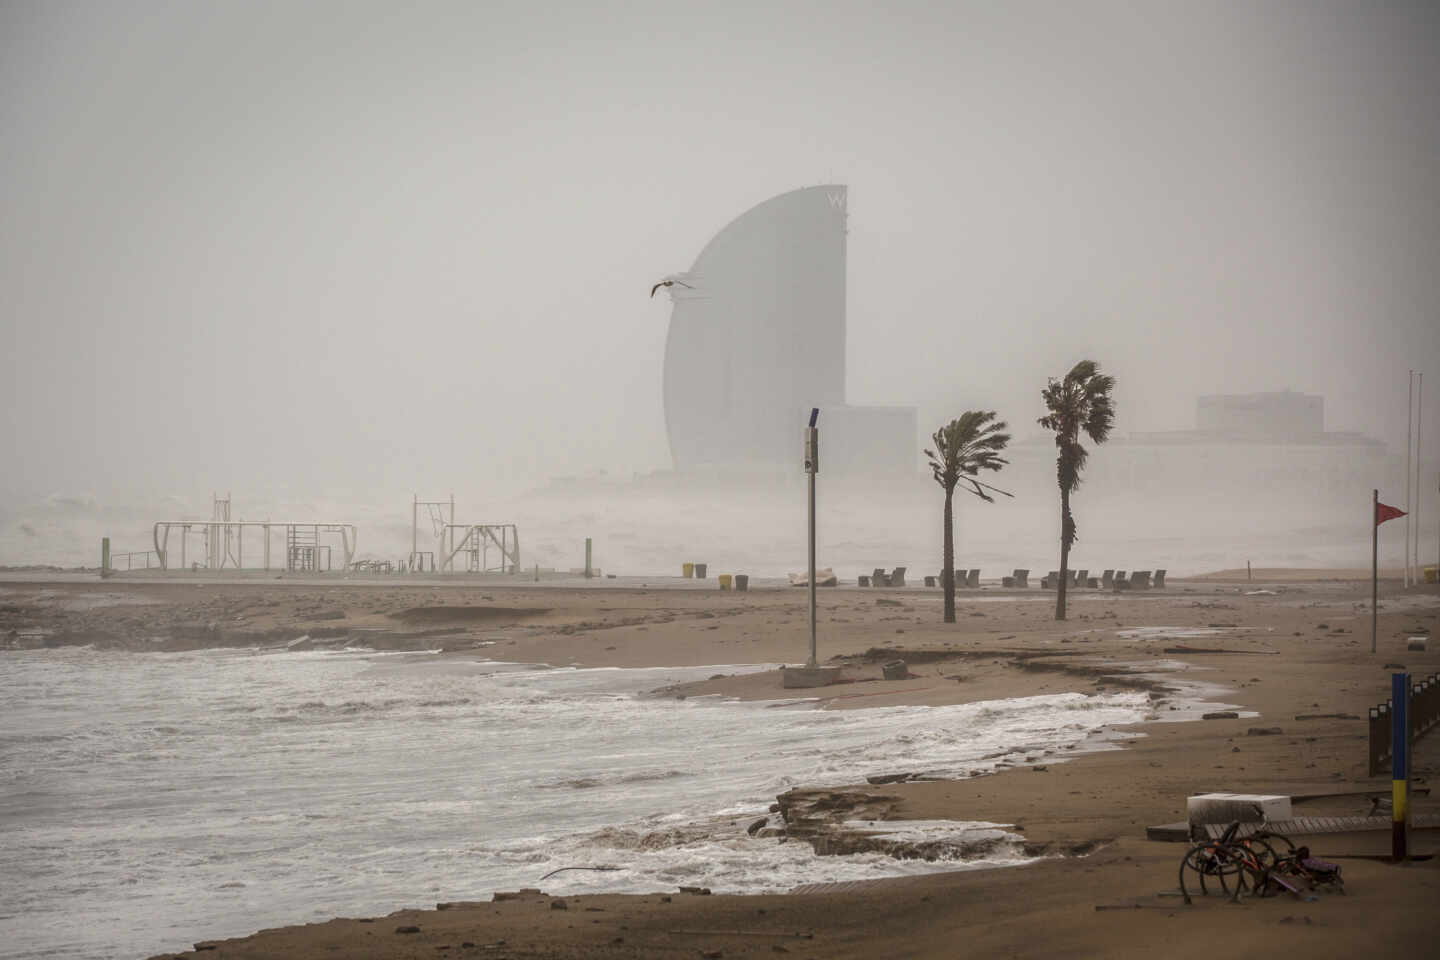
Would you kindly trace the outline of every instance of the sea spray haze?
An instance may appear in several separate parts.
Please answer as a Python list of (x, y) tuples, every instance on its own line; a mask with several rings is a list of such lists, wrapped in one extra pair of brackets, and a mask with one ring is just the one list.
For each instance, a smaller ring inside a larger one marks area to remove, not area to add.
[[(0, 202), (8, 226), (0, 237), (1, 504), (3, 561), (58, 559), (31, 508), (56, 493), (128, 511), (173, 495), (199, 502), (218, 489), (278, 519), (277, 503), (332, 502), (405, 521), (409, 496), (459, 495), (469, 518), (548, 527), (546, 515), (506, 511), (512, 497), (566, 475), (597, 486), (671, 467), (661, 395), (668, 308), (650, 285), (688, 262), (728, 219), (771, 195), (822, 180), (848, 183), (845, 379), (852, 402), (913, 404), (927, 426), (967, 409), (1032, 410), (1035, 386), (1082, 356), (1098, 356), (1125, 387), (1127, 432), (1190, 428), (1198, 395), (1292, 388), (1325, 395), (1329, 431), (1361, 431), (1402, 450), (1405, 370), (1440, 356), (1440, 215), (1429, 200), (1440, 193), (1440, 148), (1440, 9), (1433, 4), (1161, 4), (1142, 20), (1128, 3), (948, 4), (912, 10), (641, 4), (620, 10), (427, 3), (405, 12), (375, 1), (317, 5), (217, 2), (152, 10), (61, 2), (0, 5)], [(1135, 557), (1087, 565), (1159, 566), (1160, 538), (1185, 537), (1160, 500), (1189, 501), (1190, 526), (1231, 542), (1199, 548), (1233, 566), (1245, 522), (1193, 477), (1162, 478), (1131, 491), (1127, 524), (1104, 522), (1102, 464), (1092, 464), (1083, 549), (1135, 539)], [(1285, 509), (1301, 557), (1318, 558), (1344, 541), (1309, 529), (1337, 524), (1344, 503), (1362, 505), (1374, 480), (1349, 499), (1292, 478), (1252, 489)], [(895, 557), (857, 556), (857, 568), (905, 563), (928, 570), (940, 548), (933, 517), (879, 519), (902, 507), (892, 495), (858, 518)], [(1010, 529), (1035, 557), (1054, 511), (1030, 496), (968, 522), (965, 541), (987, 552)], [(95, 562), (98, 532), (140, 550), (161, 510), (139, 512), (131, 526), (77, 525), (63, 562)], [(584, 506), (611, 530), (565, 524), (567, 567), (577, 533), (612, 549), (643, 509)], [(392, 556), (404, 541), (362, 518), (362, 544)], [(665, 554), (648, 569), (625, 553), (605, 567), (663, 573), (687, 558)], [(1018, 495), (1026, 485), (1018, 433), (1006, 474)], [(686, 548), (707, 551), (724, 530), (699, 525)], [(819, 535), (836, 532), (827, 476)], [(1431, 390), (1423, 422), (1440, 427), (1440, 390)], [(697, 393), (693, 402), (718, 417), (722, 398)], [(1260, 545), (1283, 561), (1280, 531)], [(1440, 518), (1429, 481), (1424, 515)], [(769, 515), (740, 527), (764, 536)]]

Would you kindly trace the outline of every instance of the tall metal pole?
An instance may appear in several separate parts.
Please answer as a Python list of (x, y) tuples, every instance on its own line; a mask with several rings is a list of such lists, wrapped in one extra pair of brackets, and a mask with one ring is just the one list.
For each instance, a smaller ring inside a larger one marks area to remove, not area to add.
[[(1406, 479), (1406, 510), (1408, 515), (1413, 515), (1413, 506), (1411, 496), (1411, 459), (1413, 416), (1414, 371), (1410, 370), (1408, 375), (1407, 396)], [(1408, 588), (1410, 584), (1410, 536), (1412, 520), (1411, 516), (1407, 516), (1405, 530), (1406, 534), (1405, 549), (1403, 560), (1403, 585)]]
[(1415, 418), (1415, 499), (1413, 515), (1414, 519), (1413, 566), (1414, 582), (1419, 583), (1421, 579), (1421, 572), (1419, 562), (1419, 546), (1421, 530), (1420, 519), (1420, 507), (1423, 496), (1420, 483), (1421, 473), (1421, 428), (1423, 409), (1423, 371), (1417, 373)]
[(1372, 491), (1371, 525), (1372, 531), (1372, 654), (1377, 651), (1376, 640), (1378, 632), (1378, 495), (1378, 488)]
[(805, 436), (804, 464), (808, 477), (808, 597), (809, 619), (809, 652), (807, 667), (813, 668), (817, 666), (816, 631), (816, 474), (818, 470), (818, 430), (816, 426), (819, 408), (812, 408), (809, 423)]
[(816, 476), (812, 471), (808, 476), (808, 598), (809, 620), (809, 652), (807, 666), (813, 667), (817, 666), (816, 623)]

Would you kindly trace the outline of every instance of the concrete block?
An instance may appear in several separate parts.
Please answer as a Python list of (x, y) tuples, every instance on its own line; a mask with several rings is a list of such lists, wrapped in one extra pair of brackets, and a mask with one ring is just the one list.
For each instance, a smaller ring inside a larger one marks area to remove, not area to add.
[(784, 667), (782, 671), (782, 686), (787, 689), (820, 687), (839, 682), (840, 672), (840, 667)]
[(1233, 821), (1252, 822), (1287, 820), (1293, 818), (1290, 796), (1228, 793), (1211, 793), (1187, 797), (1187, 820), (1192, 824), (1227, 824)]

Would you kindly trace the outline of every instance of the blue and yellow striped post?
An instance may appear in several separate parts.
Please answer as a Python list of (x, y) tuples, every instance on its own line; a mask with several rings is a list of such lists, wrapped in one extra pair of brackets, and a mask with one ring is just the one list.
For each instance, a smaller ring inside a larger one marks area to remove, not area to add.
[(1392, 673), (1392, 804), (1393, 812), (1392, 835), (1392, 856), (1395, 861), (1403, 862), (1407, 857), (1408, 787), (1408, 756), (1410, 744), (1409, 707), (1410, 677), (1408, 673)]

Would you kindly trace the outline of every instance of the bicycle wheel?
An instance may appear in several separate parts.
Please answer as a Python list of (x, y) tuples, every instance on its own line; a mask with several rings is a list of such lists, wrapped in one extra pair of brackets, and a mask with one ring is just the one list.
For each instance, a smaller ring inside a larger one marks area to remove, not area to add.
[(1191, 903), (1191, 891), (1197, 889), (1202, 896), (1209, 896), (1212, 887), (1218, 886), (1221, 893), (1230, 894), (1233, 881), (1238, 878), (1240, 867), (1237, 861), (1224, 847), (1214, 843), (1204, 843), (1191, 848), (1182, 859), (1179, 872), (1180, 888), (1186, 903)]
[[(1254, 839), (1263, 840), (1275, 850), (1281, 858), (1293, 856), (1297, 848), (1289, 838), (1281, 834), (1267, 831), (1263, 831), (1255, 834)], [(1283, 851), (1279, 850), (1283, 846)]]

